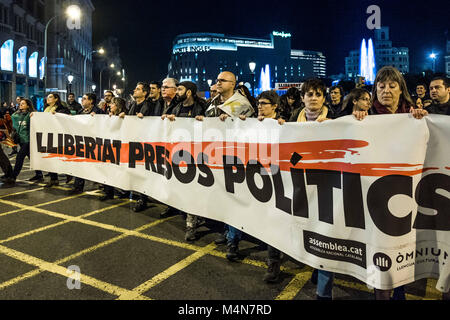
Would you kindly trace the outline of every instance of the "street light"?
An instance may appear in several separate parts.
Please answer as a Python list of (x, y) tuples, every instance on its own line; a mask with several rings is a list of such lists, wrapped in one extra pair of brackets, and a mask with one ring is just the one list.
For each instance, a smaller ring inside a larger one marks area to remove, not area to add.
[(83, 87), (83, 94), (85, 93), (86, 89), (86, 68), (87, 60), (89, 56), (92, 58), (92, 54), (97, 53), (101, 54), (102, 56), (105, 52), (106, 51), (102, 48), (101, 48), (97, 51), (93, 51), (89, 54), (87, 54), (84, 60), (84, 70)]
[[(52, 21), (54, 20), (62, 14), (57, 14), (48, 21), (45, 28), (44, 37), (44, 96), (45, 98), (47, 87), (47, 59), (48, 61), (47, 53), (48, 31), (48, 29)], [(81, 11), (79, 7), (75, 5), (72, 5), (67, 8), (65, 14), (72, 19), (79, 19), (81, 15)]]
[(211, 87), (212, 83), (212, 81), (213, 80), (209, 79), (207, 81), (209, 87)]
[(90, 87), (92, 88), (92, 92), (95, 93), (96, 87), (96, 85), (94, 84)]
[(433, 73), (435, 73), (435, 63), (437, 56), (435, 53), (432, 53), (428, 56), (433, 60), (432, 69)]
[(255, 79), (255, 74), (254, 72), (256, 67), (256, 63), (252, 61), (252, 62), (249, 63), (249, 68), (251, 72), (252, 76), (252, 96), (254, 96)]
[(68, 85), (68, 89), (67, 96), (70, 92), (71, 94), (72, 88), (72, 83), (74, 79), (74, 76), (70, 74), (67, 77), (69, 83)]
[(102, 75), (103, 71), (109, 67), (109, 68), (114, 69), (115, 67), (114, 63), (112, 63), (108, 66), (103, 68), (100, 73), (100, 92), (101, 96), (103, 93), (102, 88), (103, 90), (102, 83)]

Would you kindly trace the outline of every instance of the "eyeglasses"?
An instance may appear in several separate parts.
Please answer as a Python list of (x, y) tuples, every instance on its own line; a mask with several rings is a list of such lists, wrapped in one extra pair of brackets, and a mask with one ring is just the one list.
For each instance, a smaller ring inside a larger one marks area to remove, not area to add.
[(258, 102), (257, 105), (261, 105), (262, 106), (266, 105), (270, 105), (273, 103), (267, 102)]
[(170, 88), (174, 88), (174, 89), (177, 87), (169, 86), (162, 86), (161, 89), (165, 90)]
[(230, 82), (234, 82), (232, 80), (220, 79), (216, 79), (216, 83)]

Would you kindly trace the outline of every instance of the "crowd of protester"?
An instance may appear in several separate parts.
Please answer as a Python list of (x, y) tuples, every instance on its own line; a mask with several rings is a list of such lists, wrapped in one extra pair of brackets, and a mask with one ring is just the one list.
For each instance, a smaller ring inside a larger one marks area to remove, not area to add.
[[(280, 126), (287, 122), (324, 122), (350, 115), (361, 121), (368, 115), (383, 114), (411, 113), (414, 118), (420, 119), (429, 114), (450, 115), (450, 80), (444, 76), (435, 76), (429, 84), (422, 82), (418, 83), (413, 92), (409, 92), (402, 74), (393, 67), (383, 67), (377, 74), (372, 90), (362, 87), (357, 87), (346, 93), (341, 86), (326, 87), (321, 79), (310, 79), (304, 82), (301, 89), (291, 88), (280, 97), (275, 91), (264, 91), (258, 97), (253, 97), (247, 87), (241, 83), (237, 83), (236, 77), (233, 73), (225, 71), (219, 74), (215, 83), (210, 88), (210, 98), (206, 100), (198, 96), (196, 83), (167, 78), (161, 83), (157, 81), (137, 83), (130, 102), (115, 96), (113, 91), (105, 91), (103, 100), (98, 103), (96, 95), (92, 93), (83, 94), (81, 105), (76, 102), (74, 94), (69, 94), (67, 103), (63, 103), (57, 93), (51, 93), (46, 98), (44, 112), (78, 115), (87, 114), (105, 114), (122, 118), (126, 116), (135, 116), (141, 118), (151, 116), (172, 121), (179, 117), (195, 119), (201, 121), (208, 117), (217, 117), (223, 121), (231, 117), (244, 121), (248, 118), (256, 118), (260, 121), (267, 119), (276, 119)], [(19, 97), (15, 106), (2, 104), (0, 126), (4, 126), (6, 132), (17, 132), (19, 149), (14, 169), (0, 147), (0, 165), (5, 174), (2, 179), (6, 184), (15, 182), (21, 170), (25, 157), (30, 156), (30, 118), (34, 109), (30, 100)], [(229, 225), (223, 225), (223, 232), (215, 243), (227, 245), (227, 259), (233, 261), (239, 258), (238, 249), (243, 232)], [(183, 214), (186, 218), (185, 241), (195, 241), (198, 236), (197, 229), (206, 222), (204, 218), (191, 214), (184, 213), (172, 207), (167, 207), (160, 217), (176, 214)], [(334, 273), (322, 270), (314, 270), (311, 281), (317, 285), (317, 299), (332, 299), (332, 292)], [(263, 280), (267, 282), (275, 282), (279, 281), (282, 252), (268, 245), (268, 268)], [(130, 192), (103, 185), (104, 193), (100, 200), (113, 199), (115, 195), (121, 198), (128, 197)], [(138, 212), (146, 209), (150, 200), (146, 195), (134, 193), (135, 202), (131, 210)], [(70, 194), (83, 192), (85, 180), (76, 177)], [(391, 299), (392, 290), (374, 290), (374, 298), (379, 299)], [(45, 187), (49, 188), (59, 184), (58, 173), (49, 173), (50, 178)], [(399, 287), (394, 290), (394, 299), (405, 299), (404, 287)], [(43, 182), (43, 173), (37, 170), (35, 176), (28, 180), (35, 182)], [(73, 178), (68, 176), (66, 182), (70, 182)], [(449, 299), (448, 293), (443, 297)]]

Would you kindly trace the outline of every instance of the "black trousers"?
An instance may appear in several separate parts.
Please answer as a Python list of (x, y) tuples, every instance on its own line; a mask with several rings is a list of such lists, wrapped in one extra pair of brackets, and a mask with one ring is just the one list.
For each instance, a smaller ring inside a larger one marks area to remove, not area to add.
[(5, 173), (6, 177), (10, 178), (14, 177), (12, 176), (13, 172), (12, 167), (8, 157), (4, 152), (2, 148), (2, 146), (0, 146), (0, 166), (4, 173)]

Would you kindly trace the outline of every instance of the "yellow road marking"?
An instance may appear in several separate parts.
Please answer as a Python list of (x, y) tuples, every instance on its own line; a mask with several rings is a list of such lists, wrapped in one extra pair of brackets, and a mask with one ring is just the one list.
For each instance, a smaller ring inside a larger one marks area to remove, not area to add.
[[(114, 205), (113, 205), (100, 209), (87, 213), (81, 216), (75, 217), (68, 216), (62, 217), (56, 217), (59, 218), (64, 219), (64, 221), (57, 222), (57, 223), (46, 226), (16, 235), (6, 239), (0, 241), (0, 243), (3, 243), (18, 239), (26, 236), (46, 230), (52, 228), (71, 222), (81, 222), (85, 218), (95, 214), (110, 210), (123, 205), (127, 203), (127, 201), (123, 201), (119, 203)], [(21, 209), (23, 210), (38, 211), (39, 213), (43, 213), (37, 210), (33, 210), (29, 208)], [(43, 210), (49, 215), (53, 216), (55, 215), (49, 214), (49, 210)], [(0, 203), (4, 201), (0, 200)], [(88, 219), (84, 221), (89, 221)]]
[(214, 242), (196, 252), (175, 264), (170, 267), (162, 272), (156, 275), (151, 279), (145, 282), (132, 290), (133, 294), (128, 293), (124, 295), (119, 296), (117, 300), (131, 300), (149, 290), (163, 281), (167, 279), (188, 266), (199, 259), (206, 255), (217, 247)]
[[(82, 255), (91, 252), (100, 248), (118, 241), (124, 238), (130, 236), (124, 234), (108, 240), (81, 251), (61, 259), (54, 262), (54, 264), (58, 265), (64, 263)], [(9, 286), (14, 285), (24, 280), (37, 275), (44, 271), (44, 270), (37, 269), (14, 278), (0, 284), (0, 290), (1, 290)], [(149, 228), (153, 227), (175, 217), (170, 217), (168, 218), (159, 220), (145, 225), (134, 230), (138, 231), (142, 231)], [(57, 224), (67, 223), (69, 221), (65, 221)], [(92, 212), (88, 214), (93, 214)]]
[(294, 276), (294, 277), (284, 289), (275, 299), (276, 300), (290, 300), (294, 299), (304, 286), (309, 279), (310, 279), (312, 272), (312, 271), (311, 267), (307, 266), (301, 270), (301, 271)]
[[(67, 269), (64, 267), (43, 260), (18, 251), (5, 247), (0, 245), (0, 252), (6, 255), (15, 259), (35, 266), (42, 270), (63, 276), (63, 277), (67, 277)], [(131, 291), (115, 285), (113, 285), (86, 275), (80, 274), (80, 282), (114, 295), (119, 296), (126, 294)], [(139, 297), (144, 299), (147, 297)]]

